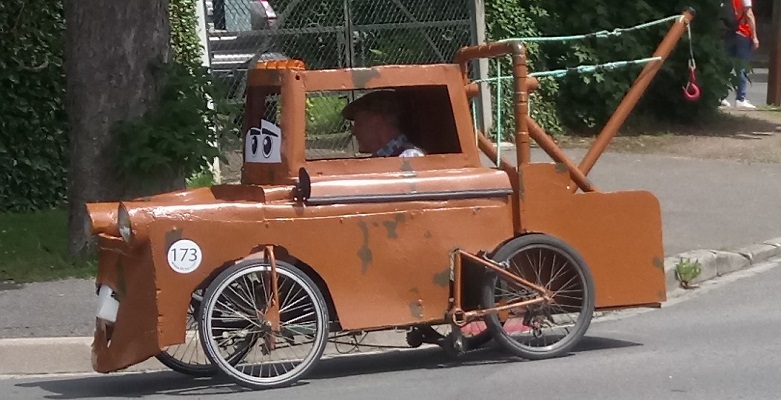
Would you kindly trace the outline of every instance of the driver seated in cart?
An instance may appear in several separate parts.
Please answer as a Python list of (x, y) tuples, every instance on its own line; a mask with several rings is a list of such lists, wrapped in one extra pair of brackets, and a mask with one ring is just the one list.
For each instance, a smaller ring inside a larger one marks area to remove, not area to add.
[(402, 131), (401, 126), (402, 110), (397, 93), (390, 90), (381, 90), (369, 93), (353, 101), (343, 108), (342, 114), (344, 118), (353, 122), (352, 132), (358, 143), (358, 151), (362, 153), (369, 153), (374, 157), (417, 157), (426, 155), (422, 149), (414, 145)]

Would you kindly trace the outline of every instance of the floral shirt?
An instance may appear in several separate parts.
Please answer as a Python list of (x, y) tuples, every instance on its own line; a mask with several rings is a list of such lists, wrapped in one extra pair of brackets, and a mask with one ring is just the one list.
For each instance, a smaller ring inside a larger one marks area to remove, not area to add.
[(401, 135), (390, 141), (383, 147), (375, 152), (372, 156), (379, 157), (417, 157), (426, 155), (421, 149), (415, 146), (409, 141), (405, 135)]

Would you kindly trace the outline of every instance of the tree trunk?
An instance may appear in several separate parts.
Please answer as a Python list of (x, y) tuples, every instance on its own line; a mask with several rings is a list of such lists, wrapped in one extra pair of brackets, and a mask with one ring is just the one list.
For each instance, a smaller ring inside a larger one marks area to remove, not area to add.
[[(139, 117), (156, 105), (160, 83), (149, 67), (156, 62), (168, 62), (171, 56), (168, 0), (127, 0), (115, 1), (93, 0), (65, 0), (66, 38), (65, 64), (67, 85), (67, 97), (66, 108), (69, 120), (69, 133), (70, 157), (68, 183), (69, 213), (69, 249), (72, 255), (81, 255), (92, 250), (91, 237), (84, 229), (86, 217), (85, 202), (115, 201), (139, 194), (130, 193), (117, 172), (112, 155), (116, 149), (116, 140), (110, 129), (115, 122)], [(177, 186), (170, 181), (158, 183), (160, 191), (169, 190)]]

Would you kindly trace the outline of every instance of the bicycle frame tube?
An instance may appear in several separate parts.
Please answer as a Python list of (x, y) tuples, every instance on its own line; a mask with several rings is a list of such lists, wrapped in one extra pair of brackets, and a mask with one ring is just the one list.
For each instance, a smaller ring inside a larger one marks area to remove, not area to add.
[[(507, 271), (499, 264), (488, 259), (478, 257), (459, 249), (451, 253), (454, 286), (453, 293), (452, 306), (449, 313), (450, 321), (458, 326), (463, 326), (472, 320), (491, 314), (531, 305), (550, 302), (552, 295), (551, 291), (541, 286), (537, 285)], [(535, 291), (542, 296), (531, 300), (519, 301), (515, 301), (508, 304), (480, 310), (468, 311), (463, 311), (461, 287), (463, 258), (475, 262), (495, 272), (510, 282), (512, 282)]]
[(280, 316), (279, 303), (278, 278), (276, 268), (276, 260), (273, 247), (271, 246), (266, 246), (264, 250), (264, 255), (266, 262), (268, 262), (270, 266), (271, 285), (272, 297), (272, 304), (267, 309), (265, 313), (265, 317), (271, 324), (273, 332), (278, 332), (280, 328)]

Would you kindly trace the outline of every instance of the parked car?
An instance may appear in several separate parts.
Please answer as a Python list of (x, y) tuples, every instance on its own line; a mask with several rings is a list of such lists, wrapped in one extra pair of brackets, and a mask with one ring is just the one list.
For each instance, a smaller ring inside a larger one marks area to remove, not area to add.
[(245, 86), (246, 72), (249, 66), (258, 61), (274, 60), (287, 58), (275, 45), (276, 40), (272, 32), (277, 29), (277, 14), (268, 0), (205, 0), (207, 23), (209, 60), (212, 73), (229, 85), (231, 98), (242, 98)]

